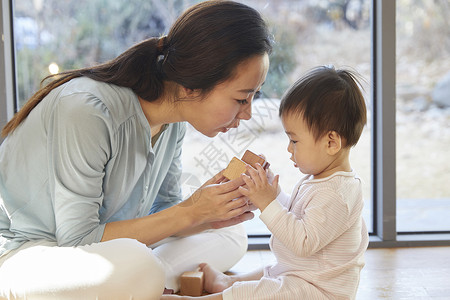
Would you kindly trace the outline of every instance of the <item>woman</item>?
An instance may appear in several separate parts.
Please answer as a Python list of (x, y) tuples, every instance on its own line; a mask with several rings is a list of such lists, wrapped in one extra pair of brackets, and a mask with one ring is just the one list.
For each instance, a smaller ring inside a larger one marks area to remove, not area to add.
[(186, 122), (205, 135), (211, 137), (238, 126), (241, 119), (251, 118), (251, 101), (262, 85), (267, 74), (271, 44), (266, 26), (260, 15), (252, 8), (232, 1), (207, 1), (192, 7), (179, 17), (165, 37), (148, 39), (132, 47), (112, 61), (98, 66), (61, 73), (35, 94), (4, 128), (2, 133), (6, 138), (0, 149), (0, 297), (19, 299), (159, 299), (164, 287), (177, 290), (179, 274), (205, 261), (224, 271), (238, 261), (247, 249), (245, 234), (240, 226), (232, 226), (252, 217), (247, 201), (237, 189), (243, 182), (239, 179), (223, 183), (221, 172), (209, 180), (190, 197), (181, 203), (180, 181), (181, 170), (180, 157)]

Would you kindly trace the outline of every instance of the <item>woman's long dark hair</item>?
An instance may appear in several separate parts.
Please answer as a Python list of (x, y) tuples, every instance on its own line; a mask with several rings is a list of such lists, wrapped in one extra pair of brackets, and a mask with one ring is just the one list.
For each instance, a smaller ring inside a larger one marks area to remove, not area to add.
[(3, 136), (10, 134), (28, 115), (50, 91), (74, 78), (84, 76), (99, 81), (130, 88), (140, 97), (147, 101), (154, 101), (163, 93), (164, 81), (173, 82), (190, 89), (198, 89), (204, 92), (210, 91), (218, 84), (230, 78), (238, 64), (253, 56), (272, 52), (271, 39), (265, 22), (257, 11), (243, 4), (231, 1), (214, 0), (202, 2), (186, 10), (176, 21), (171, 28), (167, 36), (162, 38), (151, 38), (136, 44), (114, 59), (96, 66), (63, 72), (56, 75), (47, 76), (42, 82), (53, 79), (36, 92), (5, 126), (2, 131)]

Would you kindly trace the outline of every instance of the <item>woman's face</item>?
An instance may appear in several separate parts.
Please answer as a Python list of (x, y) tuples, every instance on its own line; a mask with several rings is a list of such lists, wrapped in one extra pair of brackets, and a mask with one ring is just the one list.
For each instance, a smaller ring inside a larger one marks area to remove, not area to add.
[(231, 79), (217, 85), (207, 96), (200, 100), (193, 101), (186, 107), (185, 118), (196, 130), (209, 137), (214, 137), (220, 132), (226, 132), (231, 128), (235, 128), (239, 126), (240, 120), (249, 120), (251, 117), (251, 103), (256, 92), (260, 90), (265, 80), (269, 66), (269, 59), (267, 54), (252, 57), (243, 62), (236, 67), (235, 74)]

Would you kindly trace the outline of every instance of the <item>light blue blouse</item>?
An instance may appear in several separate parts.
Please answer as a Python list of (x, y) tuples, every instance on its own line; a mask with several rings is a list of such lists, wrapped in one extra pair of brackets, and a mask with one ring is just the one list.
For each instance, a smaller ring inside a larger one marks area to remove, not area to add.
[(159, 211), (178, 203), (181, 199), (181, 148), (186, 128), (185, 123), (169, 124), (152, 148), (150, 127), (144, 115), (136, 95), (129, 89), (99, 82), (86, 78), (77, 78), (55, 89), (36, 106), (18, 128), (6, 138), (0, 147), (0, 256), (8, 250), (15, 249), (28, 240), (44, 239), (54, 241), (63, 246), (83, 245), (101, 241), (106, 222), (140, 217)]

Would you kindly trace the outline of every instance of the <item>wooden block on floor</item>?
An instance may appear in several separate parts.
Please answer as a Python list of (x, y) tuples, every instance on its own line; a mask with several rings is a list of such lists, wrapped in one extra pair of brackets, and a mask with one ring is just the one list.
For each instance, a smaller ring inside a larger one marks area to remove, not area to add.
[(232, 180), (238, 178), (241, 174), (246, 172), (246, 163), (245, 163), (236, 157), (233, 157), (232, 159), (223, 173), (223, 174), (227, 179)]
[(204, 273), (200, 271), (187, 271), (182, 274), (180, 278), (180, 293), (181, 295), (190, 296), (200, 296), (203, 294), (204, 278)]

